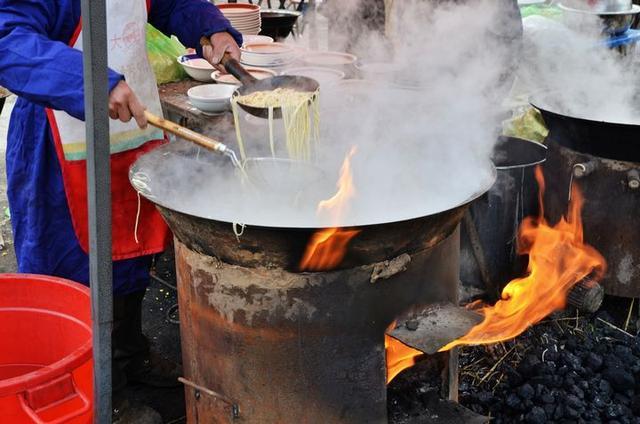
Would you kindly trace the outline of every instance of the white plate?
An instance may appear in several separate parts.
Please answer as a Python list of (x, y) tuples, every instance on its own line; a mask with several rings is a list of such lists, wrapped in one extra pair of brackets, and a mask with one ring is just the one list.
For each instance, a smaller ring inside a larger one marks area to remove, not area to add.
[(281, 72), (281, 75), (292, 75), (308, 77), (318, 81), (321, 85), (325, 85), (337, 82), (345, 78), (345, 73), (335, 69), (320, 67), (298, 67), (288, 69)]
[(273, 43), (274, 39), (270, 37), (262, 35), (248, 35), (244, 37), (243, 38), (243, 46), (249, 44), (253, 44), (258, 43), (262, 44), (267, 43)]
[(258, 63), (249, 61), (241, 60), (241, 63), (246, 66), (259, 67), (268, 67), (266, 68), (274, 67), (278, 67), (285, 66), (289, 65), (294, 62), (295, 58), (288, 59), (274, 59), (268, 62), (260, 62)]
[(242, 51), (250, 54), (269, 55), (289, 53), (293, 52), (295, 50), (290, 46), (283, 43), (247, 43), (242, 49)]
[(281, 66), (290, 63), (295, 59), (296, 55), (295, 51), (291, 46), (281, 43), (247, 43), (241, 50), (241, 61), (252, 66), (268, 66), (266, 67)]
[[(240, 85), (240, 83), (233, 75), (227, 74), (223, 74), (219, 71), (216, 71), (211, 74), (213, 80), (219, 84)], [(258, 79), (263, 79), (275, 76), (278, 74), (275, 71), (268, 69), (252, 67), (246, 67), (245, 69), (253, 76)]]
[(357, 57), (351, 54), (342, 52), (324, 51), (310, 51), (301, 58), (303, 62), (311, 66), (337, 67), (348, 66), (353, 64), (357, 61)]
[(260, 13), (260, 6), (256, 5), (244, 4), (221, 4), (217, 5), (218, 9), (225, 15), (232, 15), (236, 16), (241, 15)]

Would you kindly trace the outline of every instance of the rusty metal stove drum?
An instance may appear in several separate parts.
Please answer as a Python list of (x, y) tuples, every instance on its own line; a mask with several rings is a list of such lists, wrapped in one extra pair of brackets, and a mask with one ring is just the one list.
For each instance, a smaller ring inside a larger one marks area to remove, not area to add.
[(253, 225), (245, 228), (242, 235), (234, 234), (232, 223), (183, 213), (173, 199), (159, 198), (162, 171), (155, 164), (174, 155), (185, 157), (184, 143), (171, 143), (141, 158), (132, 168), (131, 175), (134, 186), (155, 203), (174, 232), (175, 239), (185, 391), (188, 423), (387, 423), (385, 331), (398, 318), (440, 303), (457, 304), (459, 276), (459, 224), (469, 203), (489, 188), (485, 182), (473, 196), (440, 212), (403, 221), (361, 226), (341, 267), (331, 272), (300, 273), (297, 265), (315, 228), (282, 228)]
[(608, 262), (608, 272), (601, 283), (607, 294), (632, 298), (640, 296), (640, 237), (638, 212), (640, 208), (640, 124), (605, 122), (566, 116), (549, 108), (544, 101), (536, 100), (533, 104), (542, 114), (549, 131), (547, 142), (549, 153), (544, 168), (545, 177), (548, 182), (545, 198), (545, 213), (554, 223), (567, 209), (571, 184), (578, 184), (584, 195), (583, 221), (585, 232), (585, 241), (600, 251)]

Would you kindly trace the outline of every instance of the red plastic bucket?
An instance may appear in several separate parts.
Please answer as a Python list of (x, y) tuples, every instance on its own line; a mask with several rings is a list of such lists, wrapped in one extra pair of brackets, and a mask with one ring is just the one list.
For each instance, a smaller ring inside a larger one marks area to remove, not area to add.
[(89, 290), (85, 286), (66, 280), (52, 277), (32, 275), (6, 274), (0, 276), (0, 422), (15, 424), (76, 424), (92, 422), (93, 385), (92, 334)]

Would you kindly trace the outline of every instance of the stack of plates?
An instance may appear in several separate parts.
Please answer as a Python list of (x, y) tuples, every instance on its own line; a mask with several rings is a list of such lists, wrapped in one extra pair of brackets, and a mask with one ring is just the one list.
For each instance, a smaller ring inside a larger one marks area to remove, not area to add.
[(260, 6), (251, 4), (244, 4), (235, 3), (231, 4), (224, 4), (218, 5), (218, 7), (234, 28), (244, 35), (257, 35), (261, 30), (261, 23)]
[(274, 67), (287, 65), (294, 61), (296, 54), (296, 50), (291, 46), (281, 43), (255, 43), (244, 45), (241, 50), (241, 62), (245, 65), (259, 67)]

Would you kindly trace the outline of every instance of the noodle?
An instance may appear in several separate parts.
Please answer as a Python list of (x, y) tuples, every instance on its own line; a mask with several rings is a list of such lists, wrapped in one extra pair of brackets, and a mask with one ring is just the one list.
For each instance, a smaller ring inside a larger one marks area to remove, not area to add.
[(273, 129), (273, 107), (269, 107), (268, 114), (269, 136), (271, 153), (273, 158), (275, 158), (275, 147)]
[(273, 131), (274, 108), (280, 108), (282, 115), (285, 133), (285, 143), (289, 157), (293, 159), (310, 161), (311, 157), (311, 142), (314, 141), (314, 148), (319, 138), (319, 115), (318, 92), (302, 92), (287, 88), (278, 88), (271, 91), (261, 91), (242, 96), (232, 97), (232, 109), (238, 142), (243, 160), (246, 159), (239, 122), (237, 103), (248, 106), (268, 109), (269, 141), (272, 156), (275, 157), (275, 143)]
[(232, 97), (231, 105), (234, 118), (234, 124), (236, 132), (236, 136), (240, 151), (241, 156), (243, 163), (246, 159), (246, 156), (239, 123), (239, 116), (237, 103)]

